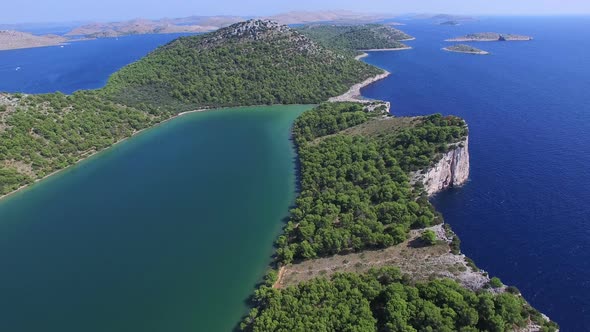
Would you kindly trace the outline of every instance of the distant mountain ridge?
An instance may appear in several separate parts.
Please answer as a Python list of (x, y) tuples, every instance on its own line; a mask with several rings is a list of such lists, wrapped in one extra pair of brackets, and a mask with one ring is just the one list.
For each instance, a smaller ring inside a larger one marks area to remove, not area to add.
[(138, 34), (158, 33), (205, 32), (212, 31), (231, 24), (245, 20), (241, 17), (227, 16), (203, 17), (192, 16), (194, 17), (189, 17), (174, 19), (163, 19), (159, 20), (137, 19), (127, 21), (107, 23), (95, 23), (84, 25), (74, 29), (66, 34), (68, 36), (83, 36), (92, 38), (109, 37), (113, 37), (125, 35)]
[(282, 24), (301, 24), (325, 22), (347, 24), (353, 24), (372, 23), (396, 16), (392, 14), (379, 14), (361, 13), (341, 10), (331, 11), (325, 10), (327, 11), (293, 11), (279, 14), (263, 18), (278, 22)]
[[(97, 23), (87, 24), (74, 29), (66, 34), (68, 36), (82, 36), (92, 38), (114, 37), (123, 35), (153, 33), (206, 32), (212, 31), (240, 22), (244, 21), (248, 18), (237, 16), (191, 16), (182, 18), (166, 18), (157, 20), (141, 19), (141, 18), (119, 22)], [(355, 24), (374, 23), (392, 17), (392, 14), (372, 14), (358, 13), (350, 11), (294, 11), (260, 18), (277, 22), (284, 25), (297, 24), (302, 24), (324, 22), (347, 24)]]
[(0, 50), (5, 50), (27, 48), (51, 46), (60, 45), (67, 41), (67, 38), (61, 37), (63, 36), (51, 35), (37, 36), (29, 33), (9, 30), (0, 30)]

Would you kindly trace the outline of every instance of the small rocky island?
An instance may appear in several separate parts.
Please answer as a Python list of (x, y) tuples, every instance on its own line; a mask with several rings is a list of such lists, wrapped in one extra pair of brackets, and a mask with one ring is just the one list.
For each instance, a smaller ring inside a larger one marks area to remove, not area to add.
[(444, 21), (440, 23), (439, 24), (439, 25), (456, 26), (460, 25), (460, 22), (454, 20), (450, 20), (448, 21)]
[(503, 34), (491, 32), (485, 32), (483, 33), (476, 33), (450, 39), (445, 40), (451, 42), (472, 42), (495, 41), (529, 41), (533, 39), (532, 37), (523, 35), (509, 34)]
[(489, 52), (464, 44), (456, 44), (458, 45), (454, 45), (443, 48), (443, 50), (451, 52), (463, 53), (481, 55), (486, 55), (490, 54)]

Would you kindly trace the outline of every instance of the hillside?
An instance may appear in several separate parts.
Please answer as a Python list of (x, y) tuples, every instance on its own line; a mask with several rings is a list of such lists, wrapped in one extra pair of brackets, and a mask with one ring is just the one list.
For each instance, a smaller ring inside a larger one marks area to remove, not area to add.
[(318, 45), (290, 28), (266, 21), (247, 21), (206, 35), (182, 38), (156, 50), (146, 57), (114, 74), (105, 88), (97, 91), (80, 91), (70, 96), (58, 93), (39, 95), (0, 94), (0, 140), (4, 143), (0, 147), (0, 196), (11, 192), (66, 167), (139, 131), (169, 118), (183, 111), (206, 107), (283, 103), (317, 103), (344, 92), (352, 85), (383, 71)]
[(139, 61), (124, 68), (112, 76), (103, 91), (106, 96), (120, 103), (135, 106), (143, 105), (173, 109), (178, 112), (197, 108), (242, 105), (303, 103), (317, 103), (344, 92), (352, 85), (383, 72), (378, 69), (355, 60), (350, 56), (328, 49), (289, 27), (269, 21), (251, 20), (224, 28), (210, 34), (180, 38), (158, 49)]
[(67, 41), (67, 39), (63, 37), (55, 35), (50, 35), (38, 36), (28, 33), (16, 31), (4, 30), (0, 30), (0, 51), (5, 50), (27, 48), (51, 46), (59, 45)]
[(386, 25), (368, 24), (366, 25), (310, 25), (298, 28), (298, 31), (321, 44), (327, 47), (349, 50), (380, 49), (398, 49), (408, 47), (400, 41), (410, 40), (414, 38), (402, 31)]

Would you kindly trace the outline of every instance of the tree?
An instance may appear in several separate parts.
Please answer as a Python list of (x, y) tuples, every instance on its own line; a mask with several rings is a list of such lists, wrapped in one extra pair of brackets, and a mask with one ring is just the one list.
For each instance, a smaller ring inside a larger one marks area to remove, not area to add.
[(498, 277), (494, 277), (490, 279), (489, 284), (492, 288), (499, 288), (503, 286), (503, 284), (499, 278)]
[(427, 245), (432, 245), (436, 244), (437, 240), (437, 237), (435, 233), (431, 230), (427, 230), (423, 231), (420, 238), (422, 242), (426, 244)]

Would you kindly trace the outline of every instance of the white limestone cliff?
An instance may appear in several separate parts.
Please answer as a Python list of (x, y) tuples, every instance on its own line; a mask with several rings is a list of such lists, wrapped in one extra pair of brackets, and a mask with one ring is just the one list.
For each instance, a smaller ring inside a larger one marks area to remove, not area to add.
[(441, 159), (432, 167), (411, 173), (411, 184), (421, 181), (424, 185), (424, 188), (428, 195), (432, 195), (448, 188), (461, 186), (468, 180), (470, 167), (468, 145), (468, 136), (463, 140), (453, 145), (449, 151), (443, 155)]

